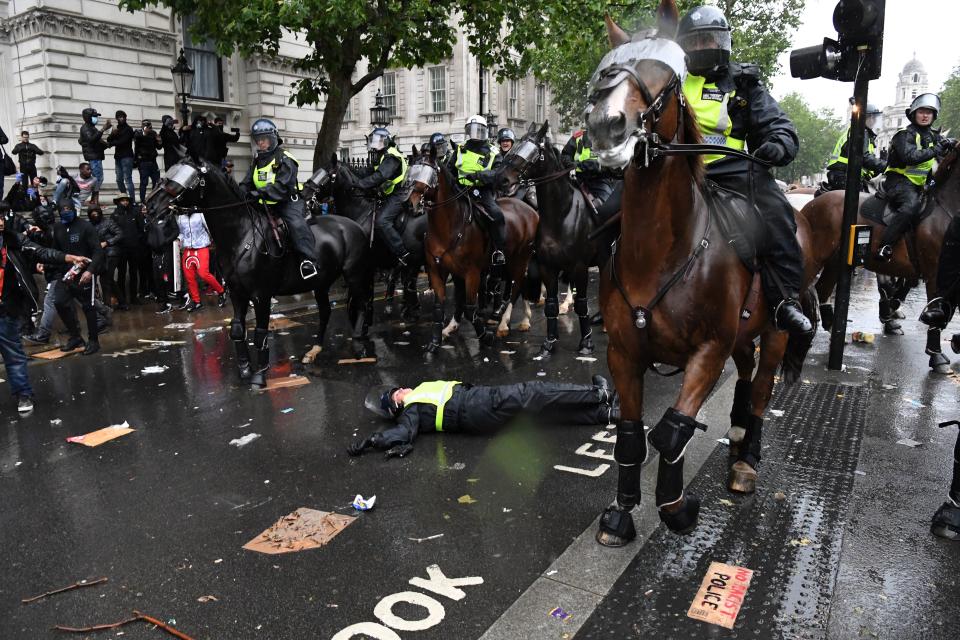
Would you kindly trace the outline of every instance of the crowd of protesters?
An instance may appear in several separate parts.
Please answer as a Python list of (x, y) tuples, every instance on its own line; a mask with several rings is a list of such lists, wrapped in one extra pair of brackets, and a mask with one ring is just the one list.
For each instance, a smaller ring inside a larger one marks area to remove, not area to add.
[[(148, 218), (145, 203), (150, 191), (158, 187), (161, 177), (159, 162), (161, 153), (165, 172), (185, 155), (204, 159), (231, 175), (233, 164), (227, 158), (229, 143), (239, 140), (239, 130), (224, 131), (224, 120), (198, 116), (183, 126), (171, 116), (164, 116), (159, 131), (146, 119), (134, 130), (122, 109), (115, 112), (115, 124), (92, 107), (83, 110), (78, 142), (83, 159), (74, 173), (61, 165), (50, 179), (38, 174), (37, 157), (44, 154), (25, 130), (9, 154), (4, 146), (11, 142), (0, 128), (0, 160), (4, 176), (13, 178), (7, 193), (0, 178), (0, 350), (12, 391), (21, 412), (33, 410), (33, 394), (26, 373), (26, 358), (22, 340), (35, 345), (54, 342), (57, 318), (67, 333), (59, 348), (65, 352), (82, 349), (84, 356), (100, 351), (99, 336), (111, 326), (113, 313), (154, 300), (157, 314), (170, 313), (179, 300), (178, 308), (190, 313), (201, 309), (200, 284), (217, 296), (218, 306), (224, 306), (226, 293), (214, 267), (212, 239), (201, 211)], [(112, 148), (118, 193), (111, 210), (100, 200), (104, 179), (103, 163)], [(186, 291), (174, 291), (174, 260), (178, 248)], [(85, 321), (86, 340), (77, 313), (78, 306)], [(134, 170), (138, 172), (139, 190), (134, 182)]]

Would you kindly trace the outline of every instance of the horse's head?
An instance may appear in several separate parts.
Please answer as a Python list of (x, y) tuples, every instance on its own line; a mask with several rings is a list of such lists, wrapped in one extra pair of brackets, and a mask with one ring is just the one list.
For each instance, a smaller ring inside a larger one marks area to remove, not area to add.
[(242, 206), (244, 200), (238, 186), (219, 168), (202, 160), (198, 162), (186, 157), (167, 171), (157, 187), (146, 198), (147, 215), (149, 219), (154, 219), (172, 208), (185, 209), (216, 210), (209, 207), (236, 202), (237, 206)]
[(408, 201), (415, 210), (421, 209), (427, 201), (435, 200), (439, 182), (440, 168), (437, 161), (437, 150), (435, 146), (431, 145), (428, 153), (420, 155), (414, 163), (409, 166), (406, 181), (410, 188)]
[(500, 171), (500, 178), (499, 191), (508, 193), (524, 178), (534, 165), (544, 160), (545, 153), (553, 151), (548, 135), (549, 127), (549, 122), (545, 121), (539, 130), (532, 124), (525, 135), (521, 139), (518, 144), (514, 145), (509, 152), (503, 159), (503, 165)]
[(671, 141), (678, 135), (685, 107), (682, 95), (682, 79), (685, 74), (685, 55), (683, 49), (671, 39), (676, 29), (678, 13), (674, 0), (662, 0), (658, 12), (658, 29), (641, 32), (631, 37), (607, 16), (606, 23), (611, 49), (602, 59), (590, 81), (590, 103), (586, 111), (586, 121), (593, 148), (603, 165), (623, 169), (633, 158), (639, 142)]

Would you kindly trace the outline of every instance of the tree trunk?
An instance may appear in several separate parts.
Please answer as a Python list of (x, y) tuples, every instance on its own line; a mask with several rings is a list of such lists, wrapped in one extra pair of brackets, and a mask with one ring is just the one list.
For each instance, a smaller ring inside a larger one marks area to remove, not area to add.
[(313, 166), (314, 172), (323, 167), (329, 166), (332, 154), (338, 153), (341, 128), (348, 104), (353, 95), (350, 75), (344, 77), (330, 76), (329, 81), (329, 90), (326, 97), (322, 121), (314, 153)]

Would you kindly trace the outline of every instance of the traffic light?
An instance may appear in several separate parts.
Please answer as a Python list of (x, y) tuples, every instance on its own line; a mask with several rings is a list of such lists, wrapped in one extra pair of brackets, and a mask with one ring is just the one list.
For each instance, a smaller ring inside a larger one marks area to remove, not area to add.
[(825, 38), (823, 44), (792, 51), (790, 60), (791, 76), (803, 79), (822, 77), (843, 81), (854, 81), (858, 76), (867, 79), (878, 79), (881, 71), (885, 0), (839, 0), (833, 14), (833, 23), (838, 35), (837, 40)]

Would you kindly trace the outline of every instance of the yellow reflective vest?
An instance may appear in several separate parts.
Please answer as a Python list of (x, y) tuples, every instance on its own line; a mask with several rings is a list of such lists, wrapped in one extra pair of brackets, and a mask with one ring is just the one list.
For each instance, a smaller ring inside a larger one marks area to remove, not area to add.
[[(842, 148), (846, 144), (849, 137), (849, 129), (840, 136), (830, 157), (828, 167), (829, 168), (838, 163), (844, 165), (848, 165), (848, 158), (843, 155)], [(875, 154), (876, 150), (875, 146), (872, 140), (867, 135), (868, 153)], [(866, 179), (872, 176), (872, 173), (865, 168), (861, 168), (861, 177)]]
[(382, 192), (386, 195), (390, 195), (398, 185), (402, 184), (406, 177), (408, 169), (408, 164), (407, 159), (395, 146), (389, 146), (374, 169), (377, 170), (387, 154), (398, 158), (401, 163), (401, 170), (397, 177), (391, 180), (384, 182), (381, 186)]
[(463, 185), (468, 186), (475, 186), (481, 183), (477, 180), (473, 180), (467, 177), (471, 174), (490, 169), (494, 161), (494, 154), (491, 150), (488, 154), (480, 154), (469, 150), (464, 146), (458, 146), (456, 165), (458, 172), (458, 182)]
[[(736, 95), (736, 90), (730, 93), (726, 93), (719, 89), (715, 83), (707, 83), (705, 77), (688, 74), (684, 80), (683, 93), (695, 114), (697, 123), (703, 136), (705, 143), (721, 145), (742, 151), (746, 148), (745, 140), (735, 138), (731, 136), (733, 124), (728, 111), (728, 101)], [(708, 164), (724, 157), (720, 154), (703, 155), (704, 162)]]
[(443, 431), (443, 413), (445, 405), (452, 395), (455, 385), (460, 384), (460, 381), (447, 381), (440, 380), (424, 382), (420, 384), (404, 397), (403, 402), (404, 406), (419, 403), (434, 405), (436, 409), (435, 427), (436, 431)]
[[(583, 141), (584, 136), (581, 136), (576, 139), (576, 145), (574, 155), (574, 159), (576, 163), (592, 160), (598, 160), (598, 156), (593, 153), (592, 149), (584, 144)], [(575, 170), (576, 173), (581, 173), (582, 169), (578, 166)]]
[[(280, 161), (277, 157), (272, 161), (263, 167), (254, 166), (253, 171), (253, 183), (258, 190), (275, 182), (276, 178), (276, 172), (280, 165)], [(297, 159), (288, 151), (284, 148), (283, 155), (291, 159), (298, 168), (299, 166)], [(278, 203), (272, 200), (260, 199), (259, 203), (271, 205)], [(302, 189), (302, 185), (298, 182), (298, 189)]]
[[(935, 157), (916, 165), (904, 167), (888, 167), (885, 173), (897, 173), (906, 176), (911, 183), (921, 187), (926, 183), (927, 179), (935, 164)], [(917, 132), (915, 142), (918, 150), (923, 148), (921, 140), (921, 135)], [(932, 148), (937, 145), (932, 139), (926, 148)]]

